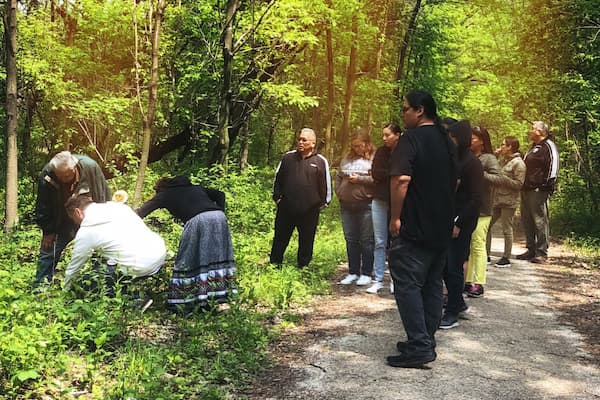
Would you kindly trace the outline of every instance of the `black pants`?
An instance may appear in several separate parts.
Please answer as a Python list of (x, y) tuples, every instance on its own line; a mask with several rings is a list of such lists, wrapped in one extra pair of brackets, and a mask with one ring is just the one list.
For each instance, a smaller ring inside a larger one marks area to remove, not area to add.
[(468, 260), (470, 249), (470, 244), (472, 233), (474, 229), (463, 228), (457, 238), (453, 239), (448, 249), (447, 264), (444, 270), (443, 276), (448, 295), (448, 300), (446, 310), (449, 313), (458, 314), (466, 305), (462, 296), (464, 285), (464, 273), (463, 266), (464, 262)]
[(408, 352), (416, 354), (428, 353), (435, 350), (435, 340), (434, 336), (441, 320), (443, 300), (442, 287), (442, 276), (447, 256), (447, 248), (439, 249), (426, 247), (398, 237), (392, 240), (388, 255), (390, 272), (394, 282), (394, 294), (400, 315), (408, 340)]
[(302, 214), (297, 214), (291, 213), (283, 207), (278, 206), (275, 220), (274, 237), (270, 257), (270, 262), (274, 264), (281, 264), (283, 261), (283, 256), (288, 245), (294, 229), (298, 229), (298, 234), (299, 240), (297, 256), (297, 267), (303, 267), (308, 265), (312, 259), (314, 240), (319, 217), (319, 208), (316, 207)]

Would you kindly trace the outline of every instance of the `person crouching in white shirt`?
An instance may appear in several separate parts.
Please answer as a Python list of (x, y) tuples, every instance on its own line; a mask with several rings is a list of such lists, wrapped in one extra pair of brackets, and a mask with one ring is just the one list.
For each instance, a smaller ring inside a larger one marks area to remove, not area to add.
[(166, 254), (166, 247), (162, 238), (157, 234), (149, 229), (138, 215), (127, 205), (115, 202), (95, 203), (89, 196), (82, 195), (69, 199), (65, 205), (67, 213), (72, 220), (80, 226), (75, 238), (72, 258), (66, 270), (64, 290), (68, 290), (82, 267), (91, 257), (95, 251), (105, 259), (116, 262), (116, 273), (135, 278), (150, 276), (158, 272), (165, 260)]

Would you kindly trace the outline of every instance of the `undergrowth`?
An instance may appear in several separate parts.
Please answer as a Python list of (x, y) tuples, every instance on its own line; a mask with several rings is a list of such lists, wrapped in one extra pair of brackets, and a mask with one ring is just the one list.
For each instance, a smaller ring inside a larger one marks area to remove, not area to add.
[[(165, 290), (173, 261), (169, 259), (158, 276), (138, 284), (140, 291), (155, 301), (144, 314), (139, 304), (120, 290), (114, 298), (83, 291), (61, 291), (65, 267), (70, 257), (68, 250), (58, 267), (54, 285), (35, 290), (31, 289), (41, 234), (36, 226), (29, 224), (22, 225), (11, 237), (2, 237), (0, 254), (0, 399), (192, 399), (228, 399), (250, 382), (253, 376), (268, 363), (267, 346), (281, 328), (297, 320), (296, 308), (310, 302), (312, 295), (329, 291), (328, 279), (346, 255), (339, 220), (339, 210), (335, 204), (322, 212), (315, 247), (315, 257), (310, 267), (301, 271), (295, 268), (296, 238), (292, 238), (282, 270), (267, 264), (273, 231), (274, 206), (270, 197), (273, 170), (250, 170), (242, 174), (224, 174), (221, 170), (199, 172), (193, 181), (222, 190), (227, 194), (226, 212), (232, 232), (240, 291), (239, 298), (226, 306), (183, 316), (174, 315), (165, 309)], [(164, 238), (171, 254), (176, 253), (181, 227), (165, 212), (156, 212), (145, 221)], [(123, 185), (127, 178), (110, 182), (113, 188), (132, 189)], [(281, 325), (272, 325), (273, 315), (280, 316)], [(32, 221), (28, 214), (22, 221)], [(34, 210), (30, 203), (24, 208)]]

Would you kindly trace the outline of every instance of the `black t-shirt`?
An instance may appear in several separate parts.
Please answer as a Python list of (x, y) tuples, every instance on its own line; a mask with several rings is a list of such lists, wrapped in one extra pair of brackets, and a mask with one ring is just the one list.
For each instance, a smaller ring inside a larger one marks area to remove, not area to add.
[(393, 153), (390, 160), (390, 176), (406, 175), (411, 177), (401, 215), (400, 237), (429, 247), (440, 248), (447, 246), (451, 237), (453, 222), (456, 179), (455, 148), (448, 136), (433, 125), (425, 125), (407, 131)]

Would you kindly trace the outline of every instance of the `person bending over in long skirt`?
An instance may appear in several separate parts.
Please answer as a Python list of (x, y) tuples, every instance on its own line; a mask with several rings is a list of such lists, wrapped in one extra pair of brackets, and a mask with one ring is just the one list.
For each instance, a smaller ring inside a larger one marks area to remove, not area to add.
[(158, 180), (155, 186), (156, 195), (135, 211), (143, 218), (158, 208), (164, 208), (185, 224), (180, 242), (167, 297), (168, 307), (178, 311), (188, 312), (200, 307), (204, 308), (213, 302), (218, 303), (227, 302), (237, 291), (235, 280), (235, 268), (232, 243), (228, 223), (224, 213), (225, 197), (223, 192), (192, 184), (187, 176), (177, 176), (172, 178), (164, 177)]

